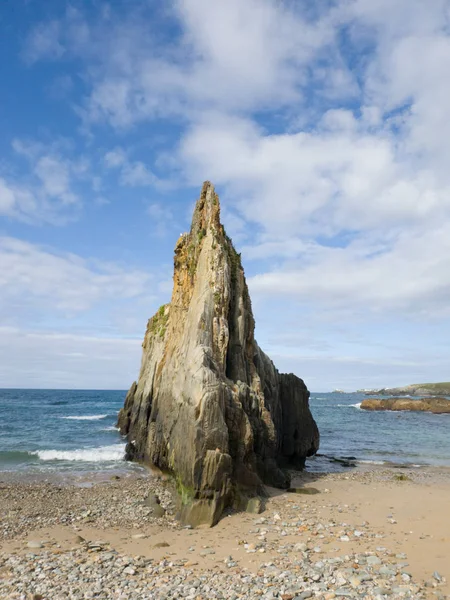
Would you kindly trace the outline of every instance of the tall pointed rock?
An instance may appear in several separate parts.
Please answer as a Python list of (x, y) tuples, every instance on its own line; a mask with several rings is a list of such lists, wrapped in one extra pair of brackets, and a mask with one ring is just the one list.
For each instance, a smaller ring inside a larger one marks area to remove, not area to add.
[(174, 283), (171, 303), (161, 307), (149, 321), (143, 344), (143, 352), (139, 381), (132, 385), (118, 419), (120, 430), (130, 441), (127, 447), (128, 458), (153, 464), (174, 474), (180, 496), (182, 521), (192, 525), (216, 523), (225, 507), (242, 504), (243, 498), (255, 495), (264, 483), (282, 488), (288, 487), (289, 479), (283, 467), (303, 467), (305, 459), (319, 449), (319, 432), (309, 409), (309, 393), (302, 380), (293, 375), (280, 375), (272, 362), (259, 348), (254, 338), (254, 321), (251, 304), (240, 256), (235, 250), (220, 221), (220, 204), (212, 183), (205, 182), (195, 208), (190, 233), (181, 235), (176, 245), (174, 263)]

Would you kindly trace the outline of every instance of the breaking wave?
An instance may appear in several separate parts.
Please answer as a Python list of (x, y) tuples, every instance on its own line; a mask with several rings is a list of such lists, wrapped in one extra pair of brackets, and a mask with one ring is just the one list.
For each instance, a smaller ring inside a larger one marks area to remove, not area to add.
[(95, 448), (87, 448), (71, 450), (42, 450), (31, 452), (30, 454), (38, 456), (40, 460), (47, 461), (59, 461), (96, 462), (121, 461), (124, 458), (125, 444), (117, 444)]
[(109, 415), (107, 414), (104, 414), (100, 415), (96, 415), (76, 416), (66, 416), (60, 417), (61, 419), (72, 420), (80, 420), (93, 421), (100, 420), (105, 418)]

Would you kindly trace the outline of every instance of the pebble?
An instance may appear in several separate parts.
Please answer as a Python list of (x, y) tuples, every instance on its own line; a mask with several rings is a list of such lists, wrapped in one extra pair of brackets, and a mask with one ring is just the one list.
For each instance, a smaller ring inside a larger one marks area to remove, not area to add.
[[(444, 598), (440, 591), (445, 580), (437, 571), (426, 584), (419, 584), (405, 571), (407, 556), (377, 545), (380, 534), (367, 523), (357, 525), (365, 531), (342, 522), (353, 506), (335, 506), (336, 521), (319, 520), (314, 503), (298, 498), (288, 501), (280, 495), (273, 503), (273, 510), (264, 517), (246, 514), (254, 528), (243, 536), (232, 556), (220, 555), (219, 544), (215, 547), (186, 544), (193, 556), (211, 557), (199, 563), (176, 557), (176, 547), (163, 558), (157, 552), (154, 559), (128, 556), (115, 550), (100, 539), (90, 542), (80, 538), (71, 550), (59, 550), (57, 544), (31, 540), (25, 544), (29, 550), (40, 548), (40, 553), (0, 553), (0, 598), (11, 600), (64, 600), (159, 600), (184, 598), (188, 600), (293, 600), (351, 598), (355, 600), (419, 600)], [(159, 498), (166, 515), (157, 523), (174, 530), (187, 541), (193, 533), (173, 520), (174, 504), (170, 487), (153, 480), (129, 481), (122, 479), (110, 482), (113, 490), (93, 487), (88, 490), (67, 487), (60, 490), (46, 484), (19, 487), (13, 485), (0, 489), (0, 535), (5, 539), (18, 539), (36, 529), (36, 514), (40, 515), (42, 527), (60, 523), (77, 527), (80, 518), (92, 520), (90, 526), (98, 528), (124, 526), (131, 528), (128, 539), (147, 539), (143, 525), (156, 522), (152, 510), (158, 503), (153, 497)], [(170, 547), (165, 540), (152, 545), (158, 548)], [(243, 557), (254, 568), (244, 568), (240, 562)], [(339, 540), (353, 543), (340, 548)], [(154, 507), (144, 506), (144, 499)], [(362, 545), (372, 551), (362, 551)]]

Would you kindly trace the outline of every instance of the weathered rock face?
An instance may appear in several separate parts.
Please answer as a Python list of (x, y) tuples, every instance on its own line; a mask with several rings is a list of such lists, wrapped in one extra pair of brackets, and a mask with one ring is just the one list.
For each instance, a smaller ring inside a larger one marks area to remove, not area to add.
[(190, 233), (182, 235), (176, 244), (174, 263), (174, 285), (171, 303), (163, 307), (149, 320), (143, 344), (143, 353), (139, 381), (131, 386), (118, 419), (119, 430), (131, 440), (127, 447), (129, 458), (153, 464), (175, 475), (181, 500), (181, 519), (188, 524), (215, 524), (226, 506), (243, 504), (243, 498), (255, 495), (263, 483), (283, 488), (289, 487), (289, 479), (282, 466), (303, 467), (306, 457), (314, 454), (319, 448), (319, 432), (309, 409), (309, 393), (303, 381), (295, 376), (279, 374), (272, 362), (259, 348), (254, 338), (254, 318), (240, 257), (236, 252), (221, 223), (219, 200), (211, 183), (205, 182), (195, 209)]
[(391, 411), (410, 411), (431, 412), (435, 414), (450, 413), (450, 400), (443, 398), (429, 398), (418, 400), (420, 399), (403, 398), (381, 399), (370, 398), (364, 400), (361, 404), (361, 409), (367, 410), (378, 411), (388, 410)]

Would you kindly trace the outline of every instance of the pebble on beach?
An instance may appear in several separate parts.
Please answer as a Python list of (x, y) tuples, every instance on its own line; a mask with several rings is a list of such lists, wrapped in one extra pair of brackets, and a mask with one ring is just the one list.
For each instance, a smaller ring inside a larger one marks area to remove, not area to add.
[[(188, 600), (237, 599), (284, 600), (350, 598), (365, 600), (446, 598), (441, 590), (446, 581), (438, 571), (430, 573), (428, 582), (416, 582), (408, 570), (406, 553), (393, 552), (378, 541), (385, 536), (366, 522), (350, 527), (342, 516), (352, 508), (345, 504), (333, 507), (338, 520), (320, 520), (313, 499), (307, 501), (290, 493), (268, 501), (265, 513), (246, 515), (249, 526), (245, 538), (236, 543), (240, 550), (232, 555), (221, 556), (221, 541), (218, 536), (214, 544), (188, 545), (185, 558), (176, 557), (176, 548), (165, 541), (154, 542), (142, 529), (146, 526), (158, 526), (161, 530), (190, 538), (194, 532), (181, 526), (174, 518), (175, 504), (171, 483), (155, 478), (131, 478), (111, 481), (85, 488), (71, 485), (59, 486), (49, 483), (3, 483), (0, 487), (0, 542), (22, 541), (21, 552), (0, 552), (0, 598), (7, 600), (62, 600), (109, 599), (126, 600), (157, 600), (183, 598)], [(102, 539), (102, 532), (118, 527), (130, 529), (130, 540), (159, 550), (159, 558), (129, 555), (118, 551)], [(63, 549), (57, 543), (35, 534), (37, 529), (59, 525), (74, 531), (72, 548)], [(75, 533), (86, 523), (99, 533), (90, 541)], [(351, 477), (363, 482), (387, 476), (353, 472)], [(347, 552), (351, 542), (368, 544), (364, 550)], [(350, 477), (334, 474), (326, 482)], [(158, 505), (163, 510), (152, 513)]]

